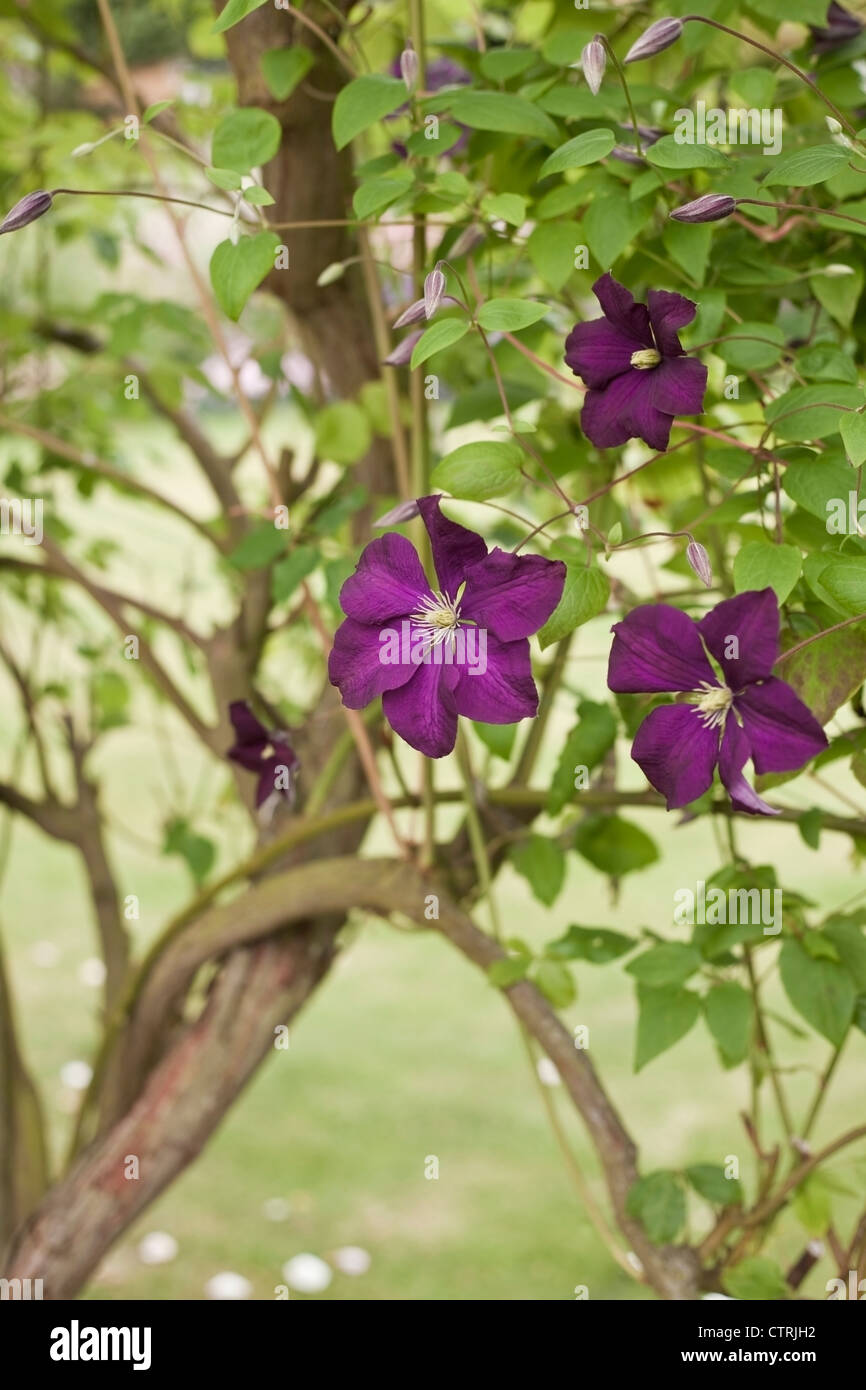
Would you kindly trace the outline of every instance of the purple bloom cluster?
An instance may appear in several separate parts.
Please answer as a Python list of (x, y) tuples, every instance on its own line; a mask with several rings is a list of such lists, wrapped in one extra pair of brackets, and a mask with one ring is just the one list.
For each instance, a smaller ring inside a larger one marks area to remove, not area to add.
[(697, 308), (694, 302), (674, 292), (650, 290), (647, 305), (637, 303), (630, 292), (607, 272), (592, 286), (604, 312), (603, 318), (577, 324), (566, 340), (565, 361), (575, 375), (581, 376), (588, 388), (580, 420), (584, 433), (599, 449), (618, 446), (638, 437), (657, 451), (667, 450), (674, 416), (701, 414), (708, 369), (696, 359), (685, 355), (677, 331), (692, 322)]
[[(750, 757), (757, 774), (797, 770), (827, 746), (827, 740), (816, 719), (787, 683), (771, 675), (778, 656), (779, 611), (775, 592), (769, 588), (725, 599), (697, 623), (669, 604), (639, 606), (612, 628), (615, 634), (609, 661), (608, 686), (615, 693), (683, 693), (687, 702), (656, 707), (639, 726), (631, 753), (653, 787), (665, 796), (668, 810), (685, 806), (709, 790), (716, 767), (736, 809), (753, 814), (777, 814), (743, 778), (743, 768)], [(712, 656), (721, 674), (709, 663)]]
[[(418, 507), (429, 536), (438, 583), (429, 583), (413, 544), (397, 533), (388, 533), (366, 545), (355, 571), (343, 585), (339, 599), (346, 618), (337, 631), (329, 662), (329, 676), (348, 708), (360, 709), (382, 695), (384, 714), (394, 730), (413, 747), (433, 759), (447, 755), (455, 746), (458, 716), (494, 724), (508, 724), (537, 714), (537, 693), (532, 677), (528, 637), (545, 623), (559, 602), (565, 579), (565, 565), (536, 556), (518, 556), (496, 548), (489, 553), (481, 536), (443, 516), (438, 495), (418, 499)], [(472, 666), (467, 658), (466, 626), (484, 637), (484, 666)], [(389, 649), (383, 640), (398, 631), (407, 635), (409, 651), (384, 659)]]
[(229, 714), (237, 741), (228, 752), (228, 758), (247, 770), (259, 774), (255, 806), (260, 809), (272, 794), (294, 804), (296, 780), (300, 764), (283, 731), (268, 731), (255, 716), (246, 701), (235, 701), (229, 707)]

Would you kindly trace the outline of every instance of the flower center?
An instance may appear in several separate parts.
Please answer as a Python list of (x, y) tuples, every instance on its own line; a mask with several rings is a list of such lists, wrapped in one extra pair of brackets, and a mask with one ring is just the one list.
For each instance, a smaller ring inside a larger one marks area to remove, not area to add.
[(701, 688), (691, 693), (688, 701), (696, 706), (696, 711), (705, 728), (723, 727), (727, 714), (731, 707), (734, 698), (732, 690), (726, 686), (712, 685), (708, 682), (701, 682)]
[(655, 348), (645, 348), (634, 352), (631, 357), (630, 361), (631, 365), (639, 370), (645, 370), (650, 369), (658, 365), (661, 360), (661, 353)]
[(453, 645), (455, 641), (455, 635), (460, 623), (460, 601), (463, 585), (453, 601), (447, 594), (437, 590), (423, 597), (420, 601), (418, 610), (410, 615), (412, 621), (426, 631), (430, 647), (435, 647), (450, 639)]

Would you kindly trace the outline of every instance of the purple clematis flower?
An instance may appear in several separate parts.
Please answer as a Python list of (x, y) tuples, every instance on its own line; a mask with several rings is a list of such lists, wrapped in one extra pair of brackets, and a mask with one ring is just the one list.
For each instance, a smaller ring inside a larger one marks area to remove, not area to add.
[(588, 386), (580, 421), (585, 435), (599, 448), (618, 446), (637, 436), (657, 451), (666, 451), (675, 414), (701, 414), (708, 369), (696, 359), (685, 355), (677, 331), (692, 321), (698, 307), (687, 298), (669, 291), (649, 291), (647, 305), (636, 303), (631, 293), (607, 272), (592, 286), (604, 312), (604, 318), (577, 324), (566, 340), (565, 362)]
[(294, 804), (296, 780), (300, 765), (298, 758), (288, 743), (286, 734), (281, 731), (270, 732), (261, 724), (245, 701), (235, 701), (229, 705), (229, 713), (237, 741), (228, 752), (228, 758), (249, 771), (259, 773), (259, 778), (256, 796), (256, 807), (260, 809), (271, 796), (286, 799), (290, 805)]
[[(653, 787), (665, 796), (669, 810), (688, 805), (710, 788), (716, 766), (735, 808), (753, 814), (777, 814), (746, 782), (741, 770), (750, 757), (758, 774), (797, 770), (828, 745), (820, 724), (787, 683), (770, 674), (778, 656), (779, 611), (775, 592), (770, 587), (724, 600), (697, 622), (669, 604), (639, 606), (612, 629), (615, 635), (609, 660), (608, 685), (613, 692), (686, 694), (686, 702), (656, 707), (639, 726), (631, 753)], [(708, 658), (708, 652), (721, 670), (721, 679)]]
[(815, 55), (822, 56), (843, 46), (859, 35), (863, 29), (863, 24), (858, 18), (833, 0), (828, 7), (825, 26), (810, 25), (812, 40), (812, 50)]
[(496, 548), (489, 553), (482, 537), (443, 516), (438, 495), (418, 499), (418, 507), (429, 535), (437, 578), (435, 585), (428, 580), (412, 543), (392, 531), (366, 545), (355, 571), (342, 586), (340, 602), (346, 617), (337, 631), (329, 662), (329, 676), (348, 708), (361, 709), (381, 694), (384, 713), (393, 729), (411, 746), (433, 759), (447, 755), (455, 746), (458, 715), (493, 724), (508, 724), (536, 715), (539, 698), (532, 678), (528, 637), (544, 624), (560, 601), (565, 578), (565, 565), (539, 556), (518, 556)]

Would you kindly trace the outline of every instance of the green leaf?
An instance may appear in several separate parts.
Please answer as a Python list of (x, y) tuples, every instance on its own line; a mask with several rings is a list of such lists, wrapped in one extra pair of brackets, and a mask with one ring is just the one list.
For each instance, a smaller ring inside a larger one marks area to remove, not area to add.
[(292, 46), (285, 48), (276, 48), (263, 53), (260, 62), (262, 73), (269, 91), (276, 100), (285, 101), (291, 94), (313, 66), (315, 60), (311, 50), (302, 46)]
[(633, 949), (637, 943), (635, 939), (626, 935), (606, 928), (571, 925), (562, 937), (548, 944), (546, 954), (551, 958), (583, 960), (595, 964), (605, 964), (618, 958)]
[(409, 368), (414, 369), (438, 352), (456, 344), (469, 330), (470, 324), (464, 319), (451, 318), (438, 320), (430, 325), (424, 332), (413, 350)]
[(553, 960), (541, 960), (536, 963), (531, 972), (531, 977), (540, 991), (556, 1009), (567, 1008), (577, 997), (576, 987), (572, 976), (567, 967)]
[(726, 156), (712, 145), (678, 143), (673, 133), (660, 138), (645, 151), (645, 156), (650, 163), (663, 169), (726, 168), (731, 163)]
[(758, 541), (747, 544), (740, 549), (734, 559), (733, 574), (736, 592), (740, 593), (772, 587), (781, 605), (786, 600), (799, 579), (802, 566), (802, 556), (798, 547), (787, 545), (778, 545)]
[[(792, 500), (825, 523), (834, 508), (827, 505), (843, 499), (847, 506), (848, 493), (857, 489), (857, 474), (841, 457), (826, 458), (809, 453), (808, 457), (793, 459), (784, 470), (782, 481), (783, 489)], [(844, 421), (862, 418), (858, 416), (845, 414)]]
[(829, 960), (813, 958), (795, 938), (784, 941), (780, 954), (779, 963), (781, 980), (790, 1003), (805, 1020), (835, 1046), (841, 1046), (852, 1020), (857, 990), (850, 973), (844, 966)]
[(841, 961), (853, 978), (859, 993), (866, 993), (866, 939), (860, 926), (852, 920), (840, 918), (828, 922), (824, 928), (824, 933), (834, 945)]
[[(688, 225), (668, 219), (665, 224), (663, 232), (663, 242), (666, 250), (673, 260), (699, 285), (703, 285), (708, 264), (713, 233), (713, 228), (708, 225)], [(722, 351), (721, 347), (716, 347), (716, 351)], [(736, 331), (740, 331), (739, 324)]]
[(245, 535), (229, 556), (229, 562), (237, 568), (245, 571), (264, 568), (280, 556), (285, 555), (287, 543), (287, 531), (274, 526), (272, 522), (262, 522)]
[(652, 947), (639, 955), (626, 967), (626, 971), (644, 986), (655, 988), (681, 985), (701, 967), (701, 954), (695, 947), (680, 943), (663, 943)]
[(528, 882), (535, 897), (546, 906), (552, 906), (564, 886), (566, 861), (564, 852), (556, 841), (548, 837), (534, 834), (512, 847), (509, 857), (514, 867)]
[(520, 74), (535, 61), (535, 54), (532, 49), (502, 48), (494, 48), (483, 54), (480, 63), (480, 70), (485, 77), (492, 81), (506, 81)]
[(765, 411), (766, 421), (774, 425), (774, 431), (779, 438), (794, 441), (803, 441), (822, 438), (839, 430), (842, 415), (863, 406), (863, 394), (860, 389), (845, 383), (819, 383), (813, 386), (792, 388), (768, 404)]
[(279, 148), (282, 136), (281, 126), (275, 116), (268, 112), (254, 107), (245, 107), (227, 113), (219, 122), (213, 135), (211, 164), (215, 167), (233, 170), (242, 173), (248, 173), (255, 167), (266, 163), (273, 158)]
[(686, 1204), (684, 1191), (676, 1175), (668, 1171), (660, 1170), (638, 1180), (629, 1190), (626, 1203), (628, 1214), (641, 1222), (652, 1243), (660, 1245), (673, 1241), (681, 1230), (686, 1218)]
[(866, 556), (860, 557), (849, 556), (838, 560), (832, 560), (820, 573), (820, 585), (847, 614), (854, 616), (866, 612)]
[(165, 825), (162, 851), (164, 855), (178, 854), (186, 863), (196, 884), (201, 884), (207, 876), (215, 862), (216, 852), (212, 841), (194, 832), (183, 818), (174, 818)]
[[(785, 342), (785, 333), (775, 324), (748, 321), (732, 326), (730, 340), (715, 345), (714, 350), (730, 365), (739, 370), (764, 370), (774, 365), (779, 361)], [(752, 341), (752, 339), (771, 340), (767, 341)]]
[(243, 195), (245, 201), (254, 206), (268, 206), (273, 205), (275, 201), (272, 195), (265, 189), (257, 185), (253, 185), (244, 190)]
[(814, 1237), (820, 1237), (825, 1234), (832, 1218), (831, 1192), (821, 1180), (821, 1174), (816, 1174), (809, 1177), (798, 1186), (795, 1192), (792, 1204), (794, 1212), (808, 1233)]
[(242, 175), (232, 170), (211, 167), (207, 167), (204, 172), (210, 181), (216, 186), (224, 190), (233, 191), (239, 190), (242, 186)]
[(264, 4), (267, 0), (228, 0), (228, 2), (215, 22), (212, 29), (212, 33), (221, 33), (232, 27)]
[(596, 565), (589, 567), (568, 565), (562, 597), (554, 612), (539, 632), (538, 639), (542, 649), (561, 639), (592, 618), (604, 611), (610, 594), (610, 582), (608, 576)]
[(319, 551), (314, 547), (307, 544), (295, 548), (286, 558), (275, 565), (272, 576), (272, 596), (274, 603), (284, 602), (293, 594), (301, 583), (316, 567), (320, 559)]
[(704, 999), (704, 1010), (707, 1026), (718, 1048), (725, 1066), (729, 1068), (739, 1064), (748, 1056), (752, 1034), (753, 1020), (753, 1001), (748, 991), (734, 981), (727, 981), (712, 986)]
[(576, 827), (574, 841), (576, 850), (600, 871), (612, 877), (618, 877), (644, 868), (658, 859), (658, 851), (653, 841), (638, 825), (614, 815), (598, 814), (586, 818)]
[(724, 1207), (742, 1202), (743, 1192), (739, 1179), (726, 1177), (724, 1168), (720, 1165), (706, 1164), (690, 1165), (686, 1170), (686, 1177), (689, 1183), (701, 1197), (715, 1205)]
[(402, 80), (390, 76), (366, 74), (353, 80), (339, 91), (332, 114), (332, 133), (337, 150), (341, 150), (358, 135), (375, 123), (405, 104), (407, 95), (406, 87)]
[(525, 197), (512, 193), (488, 194), (483, 197), (481, 203), (481, 211), (491, 220), (501, 220), (518, 227), (522, 225), (526, 218), (527, 201)]
[(631, 203), (622, 196), (621, 186), (612, 185), (608, 195), (597, 195), (583, 217), (583, 228), (585, 239), (594, 258), (602, 267), (612, 265), (642, 229), (652, 214), (653, 198)]
[(560, 290), (570, 277), (574, 269), (575, 252), (579, 239), (575, 226), (567, 223), (551, 222), (536, 225), (526, 244), (526, 251), (532, 264), (539, 275), (549, 283), (554, 290)]
[(586, 769), (587, 773), (599, 763), (615, 742), (617, 726), (614, 716), (607, 705), (582, 700), (578, 708), (579, 719), (566, 740), (551, 782), (551, 788), (546, 808), (548, 814), (556, 816), (566, 803), (572, 801), (579, 791), (578, 770)]
[(516, 724), (489, 724), (479, 721), (472, 721), (474, 729), (482, 742), (494, 756), (506, 761), (510, 758), (516, 740), (517, 728)]
[(525, 977), (531, 963), (531, 956), (522, 954), (515, 956), (506, 956), (493, 961), (487, 968), (487, 975), (490, 983), (499, 988), (506, 988), (517, 983)]
[(781, 675), (812, 711), (820, 724), (825, 725), (837, 710), (850, 699), (866, 679), (866, 637), (854, 628), (827, 633), (786, 660), (781, 667)]
[(570, 168), (583, 167), (593, 163), (609, 155), (617, 141), (614, 133), (608, 129), (595, 129), (581, 134), (568, 141), (548, 156), (541, 168), (538, 177), (543, 178)]
[(99, 731), (120, 727), (128, 722), (129, 702), (129, 688), (123, 676), (111, 670), (95, 671), (90, 680), (90, 692)]
[(859, 413), (847, 413), (842, 416), (840, 423), (840, 432), (845, 451), (851, 465), (856, 468), (866, 462), (866, 415)]
[(820, 183), (833, 176), (849, 161), (850, 153), (838, 145), (823, 145), (794, 152), (780, 159), (771, 166), (770, 173), (763, 179), (763, 187), (782, 185), (801, 187), (811, 186)]
[(489, 300), (482, 305), (477, 315), (478, 322), (487, 332), (511, 332), (523, 329), (539, 321), (548, 311), (548, 305), (516, 299), (501, 298)]
[(250, 296), (274, 267), (274, 253), (280, 242), (273, 232), (262, 232), (253, 236), (243, 236), (235, 246), (229, 239), (221, 242), (214, 250), (210, 263), (210, 278), (218, 303), (229, 318), (236, 322)]
[(450, 108), (453, 119), (472, 128), (499, 133), (532, 136), (554, 145), (559, 137), (555, 123), (543, 112), (530, 102), (519, 96), (506, 93), (468, 90), (462, 90), (451, 99)]
[(167, 99), (158, 101), (151, 104), (144, 110), (142, 117), (143, 124), (149, 124), (159, 115), (174, 104), (173, 99)]
[(724, 1290), (733, 1298), (746, 1301), (766, 1300), (784, 1301), (790, 1293), (784, 1274), (774, 1261), (764, 1256), (749, 1256), (722, 1274), (721, 1281)]
[(350, 401), (340, 401), (328, 405), (317, 414), (314, 423), (317, 453), (323, 458), (345, 464), (356, 462), (364, 456), (370, 447), (372, 439), (372, 433), (368, 417), (359, 405)]
[(639, 1010), (634, 1068), (637, 1073), (652, 1060), (672, 1047), (691, 1030), (700, 1013), (701, 1001), (697, 994), (683, 988), (653, 988), (639, 985), (637, 992)]
[(396, 170), (393, 174), (366, 180), (358, 187), (353, 196), (353, 211), (360, 220), (368, 219), (392, 204), (407, 193), (413, 182), (413, 174), (409, 168)]
[(862, 292), (864, 281), (863, 272), (857, 267), (853, 267), (850, 275), (837, 277), (815, 272), (809, 278), (809, 285), (814, 295), (831, 316), (844, 327), (850, 327)]
[(433, 488), (448, 491), (454, 496), (471, 500), (481, 501), (508, 493), (518, 485), (521, 477), (520, 471), (523, 455), (520, 447), (510, 441), (483, 441), (460, 446), (447, 455), (432, 470), (430, 481)]

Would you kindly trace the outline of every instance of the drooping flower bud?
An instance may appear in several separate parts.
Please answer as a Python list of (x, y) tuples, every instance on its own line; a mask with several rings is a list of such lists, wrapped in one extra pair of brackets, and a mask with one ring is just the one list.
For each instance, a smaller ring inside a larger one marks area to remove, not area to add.
[(625, 62), (630, 63), (654, 56), (673, 44), (681, 36), (683, 29), (682, 22), (675, 18), (667, 17), (654, 22), (632, 46), (626, 55)]
[(422, 336), (422, 330), (416, 330), (408, 335), (397, 344), (389, 355), (384, 360), (384, 364), (395, 367), (408, 365), (415, 346)]
[(446, 276), (441, 267), (442, 262), (437, 262), (435, 267), (426, 277), (424, 283), (424, 305), (425, 317), (429, 320), (441, 303), (446, 285)]
[(583, 49), (581, 57), (581, 64), (584, 76), (592, 94), (595, 95), (599, 92), (606, 66), (606, 51), (601, 41), (596, 37), (587, 44)]
[(486, 234), (483, 228), (474, 222), (461, 232), (449, 252), (449, 259), (457, 259), (473, 250), (486, 239)]
[(417, 499), (410, 499), (396, 505), (372, 524), (377, 528), (405, 523), (420, 514)]
[(423, 298), (413, 302), (398, 318), (393, 325), (394, 329), (398, 329), (420, 321), (426, 317), (425, 306), (425, 301)]
[(856, 273), (854, 268), (842, 263), (833, 263), (813, 273), (817, 273), (832, 278), (838, 278)]
[(736, 210), (737, 200), (732, 196), (709, 193), (702, 196), (669, 213), (671, 219), (684, 223), (695, 224), (707, 223), (721, 220), (731, 215)]
[(713, 579), (711, 564), (708, 553), (705, 546), (693, 540), (687, 545), (686, 558), (691, 568), (697, 576), (709, 589), (712, 585)]
[(400, 56), (400, 72), (408, 91), (412, 93), (417, 83), (419, 71), (419, 59), (411, 40), (407, 40), (406, 47)]
[(22, 198), (6, 215), (0, 223), (0, 234), (13, 232), (31, 223), (49, 211), (53, 202), (52, 195), (45, 191), (35, 191)]

